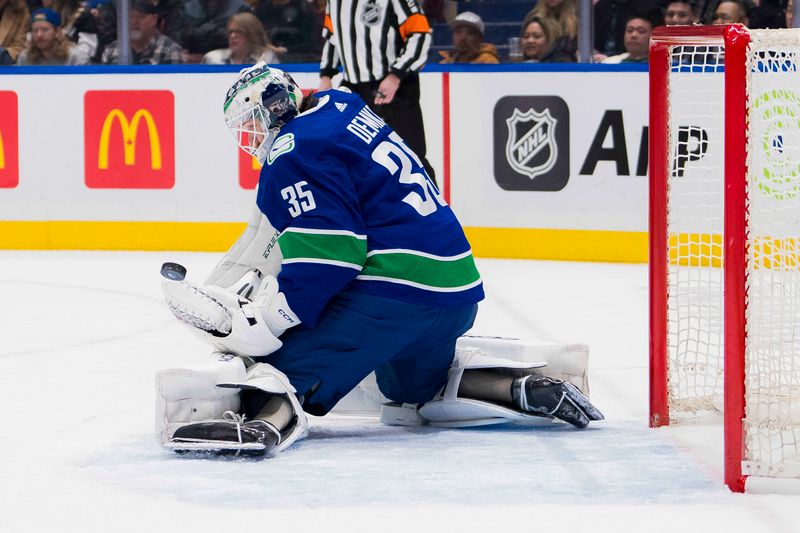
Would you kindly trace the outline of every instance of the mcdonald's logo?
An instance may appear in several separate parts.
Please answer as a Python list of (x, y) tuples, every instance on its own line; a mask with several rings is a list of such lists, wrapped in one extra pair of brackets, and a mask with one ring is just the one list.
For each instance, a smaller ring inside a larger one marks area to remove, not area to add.
[(175, 185), (174, 122), (174, 94), (170, 91), (143, 90), (139, 91), (87, 91), (84, 96), (85, 172), (86, 185), (90, 188), (137, 189), (169, 189)]
[[(260, 174), (262, 167), (258, 162), (256, 158), (246, 153), (236, 146), (238, 153), (239, 184), (242, 189), (255, 189), (258, 183)], [(303, 95), (307, 97), (314, 93), (313, 89), (302, 89)]]
[(19, 182), (18, 128), (18, 101), (17, 94), (12, 91), (0, 91), (0, 188), (14, 188), (18, 186)]

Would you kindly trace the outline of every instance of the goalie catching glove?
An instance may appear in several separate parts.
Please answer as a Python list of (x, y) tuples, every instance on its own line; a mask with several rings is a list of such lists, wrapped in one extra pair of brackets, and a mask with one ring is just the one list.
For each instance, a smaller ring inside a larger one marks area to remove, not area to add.
[(268, 355), (280, 348), (282, 344), (278, 337), (287, 329), (300, 323), (299, 318), (292, 312), (283, 293), (279, 292), (277, 280), (272, 276), (266, 276), (262, 279), (258, 270), (250, 270), (230, 288), (224, 288), (214, 285), (197, 286), (187, 281), (162, 280), (162, 291), (169, 308), (179, 321), (188, 326), (194, 333), (217, 349), (238, 355), (255, 357)]

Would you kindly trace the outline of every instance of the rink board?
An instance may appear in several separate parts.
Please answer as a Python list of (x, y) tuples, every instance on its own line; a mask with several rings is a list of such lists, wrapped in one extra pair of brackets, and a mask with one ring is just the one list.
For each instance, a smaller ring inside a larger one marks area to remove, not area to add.
[[(69, 68), (3, 68), (0, 108), (0, 249), (66, 249), (215, 251), (227, 249), (242, 230), (253, 203), (258, 170), (250, 159), (240, 153), (222, 121), (221, 103), (236, 70), (229, 67)], [(495, 257), (646, 262), (647, 192), (647, 73), (639, 67), (502, 65), (482, 68), (429, 66), (421, 76), (428, 154), (441, 188), (464, 226), (477, 256)], [(318, 77), (312, 65), (287, 66), (304, 89), (316, 87)]]

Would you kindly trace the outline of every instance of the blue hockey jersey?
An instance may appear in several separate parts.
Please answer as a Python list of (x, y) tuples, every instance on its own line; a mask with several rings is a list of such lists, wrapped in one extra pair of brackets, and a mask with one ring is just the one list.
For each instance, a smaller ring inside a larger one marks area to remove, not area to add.
[(483, 300), (483, 287), (467, 240), (458, 220), (424, 170), (418, 157), (404, 144), (403, 140), (356, 95), (337, 90), (317, 92), (318, 104), (290, 121), (281, 129), (264, 163), (260, 178), (257, 199), (258, 206), (279, 233), (278, 241), (283, 257), (278, 283), (290, 307), (306, 325), (313, 326), (330, 297), (345, 288), (370, 294), (430, 306), (465, 305)]

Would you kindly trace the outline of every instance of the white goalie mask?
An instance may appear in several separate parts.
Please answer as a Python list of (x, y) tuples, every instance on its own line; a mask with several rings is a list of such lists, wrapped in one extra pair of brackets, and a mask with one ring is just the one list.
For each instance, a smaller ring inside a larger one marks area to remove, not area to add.
[(265, 63), (261, 62), (240, 72), (238, 79), (227, 92), (224, 108), (226, 125), (235, 137), (240, 148), (263, 164), (271, 146), (281, 127), (298, 114), (303, 100), (302, 92), (296, 82), (286, 72), (270, 67)]

